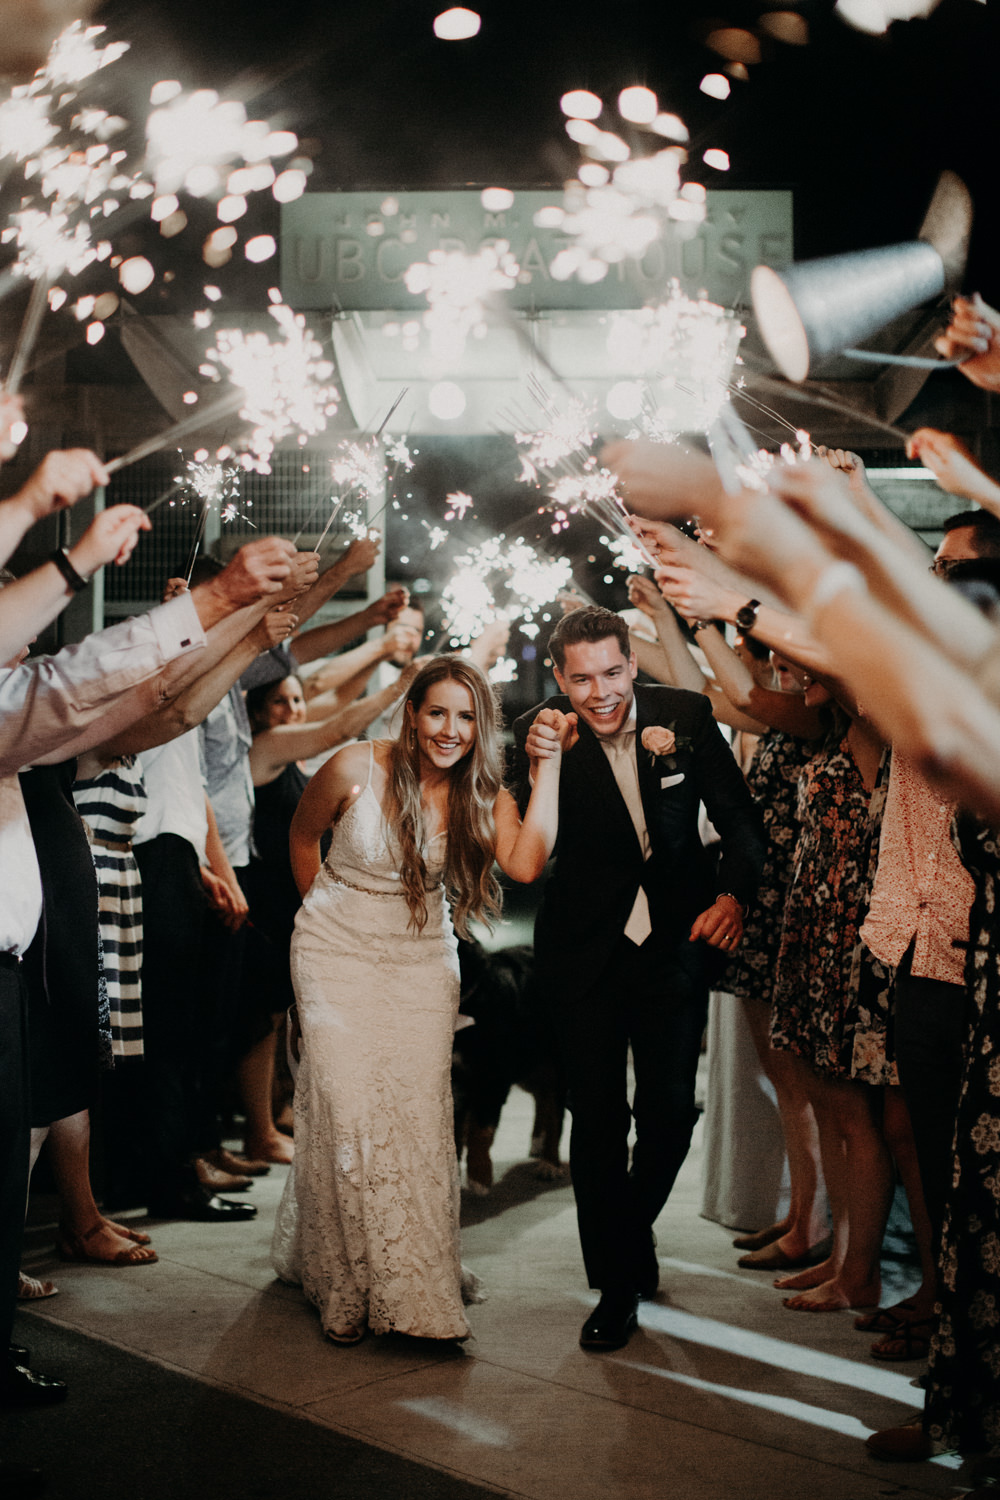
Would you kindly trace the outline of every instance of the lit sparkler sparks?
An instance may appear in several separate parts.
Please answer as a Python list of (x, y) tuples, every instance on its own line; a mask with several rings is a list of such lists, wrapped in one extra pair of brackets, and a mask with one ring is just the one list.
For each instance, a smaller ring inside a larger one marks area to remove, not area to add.
[(646, 436), (670, 438), (680, 432), (707, 431), (718, 416), (720, 406), (728, 399), (728, 381), (745, 330), (733, 312), (704, 298), (688, 298), (676, 279), (672, 279), (664, 297), (639, 310), (611, 314), (607, 343), (609, 358), (615, 366), (630, 370), (633, 382), (645, 382), (642, 407), (635, 420)]
[(245, 394), (239, 415), (253, 426), (239, 461), (259, 473), (270, 473), (270, 459), (277, 443), (294, 432), (304, 444), (306, 437), (322, 431), (339, 406), (339, 391), (330, 381), (334, 368), (302, 316), (283, 304), (273, 302), (268, 311), (280, 327), (282, 338), (273, 341), (263, 330), (246, 333), (239, 329), (219, 329), (214, 347), (208, 351), (202, 373), (219, 380), (223, 373)]
[(586, 160), (566, 190), (563, 204), (543, 209), (535, 222), (562, 229), (573, 241), (555, 257), (550, 273), (559, 280), (576, 276), (585, 283), (604, 279), (610, 267), (627, 259), (641, 259), (669, 221), (700, 222), (705, 216), (706, 189), (698, 183), (681, 183), (681, 169), (687, 160), (688, 131), (678, 116), (661, 112), (656, 96), (646, 88), (625, 89), (619, 97), (618, 111), (634, 140), (640, 130), (642, 140), (655, 148), (644, 154), (633, 154), (633, 148), (617, 131), (601, 127), (604, 104), (597, 96), (579, 90), (563, 97), (567, 133), (580, 147)]
[(474, 505), (473, 497), (463, 492), (454, 492), (445, 497), (448, 508), (445, 512), (444, 519), (449, 520), (459, 519), (464, 520), (466, 514)]
[[(147, 167), (158, 195), (169, 195), (184, 190), (197, 197), (227, 196), (232, 199), (245, 199), (247, 193), (273, 187), (277, 176), (271, 160), (292, 153), (299, 142), (293, 132), (272, 130), (265, 120), (248, 120), (244, 106), (237, 100), (223, 100), (214, 90), (202, 89), (185, 94), (177, 83), (174, 95), (152, 111), (146, 123)], [(153, 93), (156, 100), (173, 85), (161, 83)], [(246, 203), (239, 213), (227, 213), (226, 222), (242, 215)]]
[(431, 355), (447, 365), (462, 357), (468, 335), (480, 336), (486, 330), (490, 310), (500, 292), (508, 290), (517, 283), (519, 267), (507, 240), (484, 246), (476, 255), (438, 250), (430, 251), (428, 262), (411, 263), (405, 274), (405, 283), (410, 293), (426, 295), (428, 307), (422, 319), (429, 333)]
[[(587, 451), (596, 435), (589, 419), (591, 415), (583, 403), (572, 401), (567, 408), (559, 408), (538, 382), (529, 382), (529, 390), (549, 421), (547, 428), (515, 432), (517, 445), (526, 450), (526, 457), (522, 457), (521, 481), (537, 486), (548, 485), (547, 501), (543, 507), (552, 515), (551, 529), (555, 535), (568, 529), (572, 515), (586, 514), (632, 544), (644, 549), (629, 528), (627, 510), (619, 492), (617, 477)], [(655, 566), (652, 556), (646, 551), (646, 563)]]
[(443, 590), (441, 600), (448, 638), (453, 645), (470, 644), (495, 620), (520, 621), (521, 632), (532, 638), (538, 631), (536, 616), (565, 590), (572, 578), (571, 562), (565, 557), (553, 559), (540, 554), (527, 542), (519, 538), (508, 540), (501, 534), (455, 557), (456, 571)]
[[(190, 488), (201, 503), (210, 509), (217, 509), (222, 523), (227, 523), (242, 515), (240, 494), (241, 470), (236, 465), (219, 462), (191, 460), (186, 465), (186, 478), (176, 475), (175, 482)], [(248, 499), (243, 502), (247, 508), (252, 508), (252, 501)]]

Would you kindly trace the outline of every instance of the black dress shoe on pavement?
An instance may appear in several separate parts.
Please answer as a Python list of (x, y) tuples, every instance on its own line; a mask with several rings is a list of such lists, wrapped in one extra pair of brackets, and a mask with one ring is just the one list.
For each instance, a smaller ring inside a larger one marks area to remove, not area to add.
[(9, 1359), (13, 1365), (26, 1366), (30, 1365), (30, 1351), (27, 1347), (18, 1345), (13, 1343), (9, 1345)]
[(66, 1399), (67, 1387), (65, 1383), (18, 1365), (11, 1365), (0, 1383), (0, 1407), (8, 1409), (24, 1409), (52, 1405)]
[(597, 1306), (585, 1322), (581, 1331), (579, 1343), (582, 1348), (598, 1351), (611, 1351), (623, 1347), (637, 1327), (637, 1293), (629, 1291), (603, 1292)]
[(8, 1500), (30, 1500), (42, 1494), (46, 1485), (46, 1478), (41, 1470), (24, 1464), (0, 1460), (0, 1493)]
[(214, 1195), (210, 1190), (200, 1186), (190, 1187), (173, 1199), (150, 1205), (150, 1215), (157, 1218), (184, 1219), (199, 1222), (231, 1222), (254, 1219), (257, 1215), (257, 1207), (245, 1202), (237, 1202)]

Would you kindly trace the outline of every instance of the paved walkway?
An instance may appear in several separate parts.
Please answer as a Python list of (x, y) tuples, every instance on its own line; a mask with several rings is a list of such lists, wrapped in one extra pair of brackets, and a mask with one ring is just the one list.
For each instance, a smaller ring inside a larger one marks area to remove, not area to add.
[[(261, 1213), (254, 1224), (217, 1227), (174, 1222), (156, 1227), (157, 1267), (122, 1270), (60, 1265), (33, 1232), (26, 1268), (56, 1278), (61, 1293), (19, 1319), (19, 1331), (30, 1344), (31, 1320), (39, 1317), (217, 1387), (499, 1492), (539, 1500), (661, 1500), (873, 1500), (878, 1497), (954, 1496), (966, 1490), (953, 1460), (888, 1468), (869, 1459), (862, 1443), (869, 1430), (904, 1421), (920, 1402), (911, 1382), (919, 1365), (877, 1366), (848, 1313), (813, 1315), (785, 1311), (766, 1274), (737, 1270), (729, 1232), (700, 1218), (700, 1148), (698, 1137), (658, 1232), (663, 1286), (657, 1301), (641, 1304), (641, 1329), (625, 1349), (609, 1356), (586, 1354), (577, 1345), (579, 1327), (594, 1299), (583, 1284), (570, 1186), (540, 1183), (527, 1159), (531, 1101), (515, 1090), (504, 1116), (494, 1153), (499, 1185), (489, 1199), (468, 1202), (463, 1258), (486, 1281), (490, 1300), (470, 1312), (476, 1338), (457, 1351), (390, 1336), (344, 1350), (322, 1339), (316, 1316), (296, 1290), (276, 1283), (269, 1266), (268, 1243), (284, 1171), (276, 1168), (251, 1191)], [(88, 1401), (88, 1390), (76, 1388), (73, 1403)]]

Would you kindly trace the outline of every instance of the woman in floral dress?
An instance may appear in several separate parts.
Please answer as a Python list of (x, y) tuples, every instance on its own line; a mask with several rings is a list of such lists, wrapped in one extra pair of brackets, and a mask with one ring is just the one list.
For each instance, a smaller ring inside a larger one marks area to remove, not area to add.
[[(801, 823), (778, 958), (773, 1001), (772, 1044), (796, 1057), (817, 1118), (823, 1166), (834, 1219), (834, 1241), (830, 1256), (820, 1265), (776, 1283), (796, 1294), (785, 1300), (792, 1310), (821, 1311), (877, 1305), (880, 1287), (879, 1255), (892, 1189), (892, 1163), (880, 1129), (874, 1089), (851, 1078), (855, 1036), (848, 1022), (852, 957), (857, 943), (868, 869), (869, 807), (881, 755), (881, 743), (859, 716), (840, 726), (804, 769), (799, 787), (799, 817)], [(807, 687), (807, 703), (827, 696), (826, 689), (811, 681)], [(882, 1056), (883, 1082), (895, 1081), (883, 1048)]]
[(969, 1002), (969, 1036), (956, 1125), (953, 1183), (946, 1209), (940, 1260), (940, 1322), (931, 1343), (924, 1428), (931, 1441), (969, 1453), (1000, 1449), (1000, 943), (997, 924), (997, 903), (1000, 896), (1000, 834), (979, 825), (963, 827), (960, 847), (964, 860), (976, 877), (976, 894), (970, 917), (970, 947), (966, 973)]

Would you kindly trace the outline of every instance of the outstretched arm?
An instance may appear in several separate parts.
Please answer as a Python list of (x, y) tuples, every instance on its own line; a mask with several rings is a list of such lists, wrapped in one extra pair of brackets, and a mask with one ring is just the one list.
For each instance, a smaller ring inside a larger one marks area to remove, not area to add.
[[(381, 538), (365, 537), (354, 541), (340, 559), (322, 573), (312, 586), (296, 600), (297, 614), (303, 623), (310, 619), (323, 604), (336, 595), (352, 577), (367, 573), (377, 557)], [(349, 617), (315, 628), (300, 635), (292, 646), (293, 654), (300, 665), (333, 653), (344, 644), (384, 621), (381, 611), (385, 602), (384, 598)]]
[[(74, 594), (76, 580), (71, 584), (55, 562), (50, 560), (21, 578), (6, 585), (0, 595), (0, 662), (7, 662), (32, 641), (65, 607)], [(131, 555), (141, 530), (150, 530), (150, 522), (142, 509), (129, 505), (121, 505), (99, 512), (78, 542), (64, 553), (70, 568), (85, 582), (110, 562), (125, 563)]]
[(396, 682), (379, 692), (359, 700), (336, 712), (324, 721), (299, 725), (282, 725), (264, 731), (256, 736), (250, 752), (250, 762), (255, 784), (265, 783), (279, 773), (284, 766), (294, 761), (309, 758), (357, 736), (395, 703), (407, 690), (421, 664), (418, 660), (406, 667)]
[(966, 445), (953, 434), (930, 428), (921, 428), (908, 439), (906, 452), (910, 458), (918, 458), (933, 472), (939, 486), (948, 493), (974, 501), (996, 516), (1000, 516), (1000, 487), (979, 465)]

